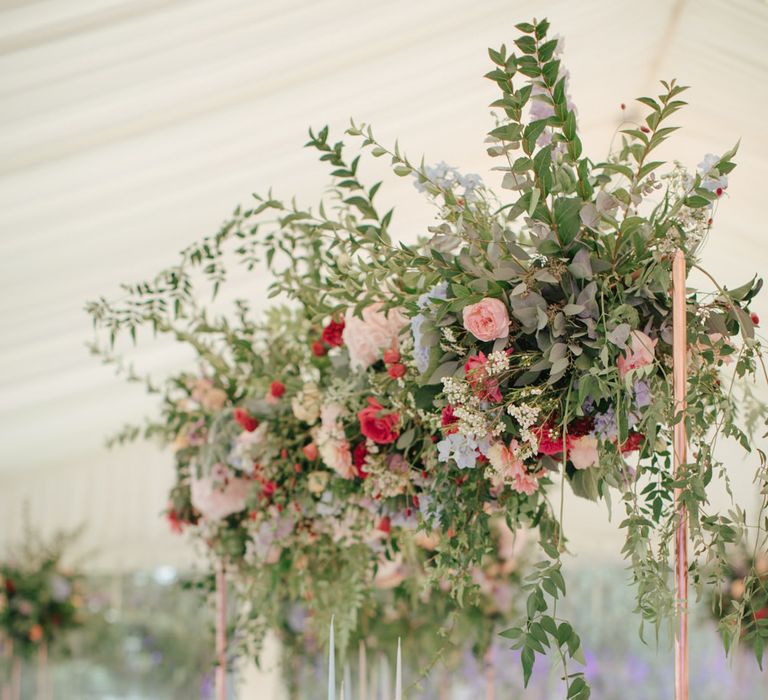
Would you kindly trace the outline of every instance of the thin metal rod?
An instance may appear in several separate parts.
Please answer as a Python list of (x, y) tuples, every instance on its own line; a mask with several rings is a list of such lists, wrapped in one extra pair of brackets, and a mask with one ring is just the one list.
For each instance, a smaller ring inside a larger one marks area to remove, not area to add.
[(215, 677), (216, 695), (217, 700), (226, 700), (227, 694), (226, 682), (227, 674), (227, 637), (226, 622), (227, 586), (224, 563), (222, 561), (217, 569), (216, 580), (216, 648), (217, 665)]
[[(675, 634), (675, 700), (688, 700), (688, 555), (687, 510), (681, 499), (680, 489), (675, 489), (674, 497), (677, 516), (675, 543), (675, 587), (678, 610), (678, 623)], [(673, 383), (675, 407), (675, 416), (685, 412), (687, 387), (687, 336), (686, 313), (686, 262), (683, 250), (676, 250), (672, 267), (673, 297)], [(682, 476), (687, 459), (687, 438), (684, 416), (675, 423), (673, 442), (673, 462), (675, 479)]]

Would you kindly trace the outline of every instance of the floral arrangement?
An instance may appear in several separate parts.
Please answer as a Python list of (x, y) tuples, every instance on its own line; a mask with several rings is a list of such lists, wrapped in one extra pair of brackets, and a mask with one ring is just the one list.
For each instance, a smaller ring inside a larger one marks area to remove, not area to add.
[[(670, 561), (677, 516), (673, 493), (687, 509), (692, 551), (690, 574), (696, 587), (719, 586), (727, 574), (726, 544), (745, 541), (750, 524), (742, 507), (718, 514), (709, 507), (707, 491), (729, 477), (715, 450), (720, 437), (735, 439), (747, 453), (767, 414), (751, 397), (747, 385), (766, 369), (750, 303), (762, 286), (757, 278), (729, 291), (701, 266), (698, 257), (728, 186), (736, 149), (705, 157), (695, 172), (652, 158), (676, 128), (669, 121), (682, 106), (683, 85), (664, 81), (660, 95), (638, 99), (645, 116), (627, 115), (618, 148), (600, 163), (585, 157), (561, 59), (562, 43), (543, 21), (518, 24), (517, 52), (489, 50), (494, 67), (487, 76), (500, 88), (496, 126), (488, 133), (488, 154), (497, 161), (505, 196), (447, 166), (428, 167), (377, 141), (370, 126), (352, 123), (347, 133), (375, 158), (388, 157), (397, 176), (409, 176), (438, 208), (429, 236), (415, 245), (394, 244), (389, 231), (393, 212), (379, 213), (374, 202), (380, 183), (368, 187), (358, 178), (359, 155), (348, 161), (343, 142), (329, 143), (327, 129), (311, 132), (309, 144), (332, 169), (333, 186), (316, 211), (260, 195), (252, 208), (238, 209), (217, 234), (183, 251), (181, 262), (148, 282), (126, 287), (127, 295), (118, 305), (102, 299), (88, 307), (97, 326), (115, 340), (146, 325), (190, 343), (217, 373), (209, 387), (221, 403), (209, 417), (185, 417), (180, 456), (246, 506), (226, 526), (237, 531), (238, 545), (226, 555), (249, 557), (256, 529), (283, 527), (305, 545), (306, 560), (290, 540), (268, 539), (268, 551), (285, 564), (276, 580), (265, 566), (250, 569), (250, 593), (289, 583), (326, 613), (340, 610), (328, 596), (340, 581), (357, 581), (356, 594), (343, 599), (358, 609), (381, 558), (390, 562), (400, 549), (395, 528), (419, 528), (440, 538), (428, 567), (432, 581), (449, 581), (457, 601), (478, 594), (471, 573), (493, 547), (492, 518), (501, 513), (512, 531), (537, 529), (543, 559), (525, 580), (526, 614), (522, 623), (503, 632), (520, 653), (526, 683), (538, 656), (551, 651), (560, 664), (568, 698), (588, 698), (588, 682), (568, 664), (582, 659), (580, 636), (556, 611), (566, 588), (561, 559), (568, 545), (563, 518), (567, 488), (578, 496), (623, 504), (626, 547), (642, 620), (657, 627), (676, 616)], [(261, 360), (278, 335), (249, 321), (247, 303), (239, 302), (236, 322), (210, 318), (199, 306), (198, 278), (219, 291), (232, 258), (252, 268), (263, 260), (274, 275), (269, 294), (298, 301), (301, 328), (284, 328), (297, 347), (295, 356), (282, 347), (267, 364)], [(686, 292), (690, 374), (685, 415), (676, 414), (671, 389), (671, 260), (677, 249), (713, 286)], [(200, 524), (189, 465), (174, 496), (173, 521)], [(684, 419), (692, 455), (681, 474), (672, 474), (671, 432)], [(754, 537), (761, 543), (768, 485), (765, 455), (757, 449), (757, 483), (763, 498)], [(354, 578), (338, 577), (335, 556), (352, 552), (357, 541), (364, 551)], [(334, 545), (327, 559), (314, 542), (317, 534)], [(170, 411), (168, 439), (180, 437)], [(203, 445), (195, 446), (196, 426), (206, 429)], [(222, 349), (211, 357), (213, 337)]]
[(70, 631), (79, 627), (83, 623), (81, 580), (79, 575), (63, 567), (61, 561), (64, 551), (74, 538), (72, 534), (59, 534), (49, 542), (45, 542), (29, 529), (24, 542), (10, 557), (0, 563), (0, 640), (8, 642), (10, 651), (13, 656), (26, 658), (34, 655), (44, 646), (49, 647), (60, 640)]

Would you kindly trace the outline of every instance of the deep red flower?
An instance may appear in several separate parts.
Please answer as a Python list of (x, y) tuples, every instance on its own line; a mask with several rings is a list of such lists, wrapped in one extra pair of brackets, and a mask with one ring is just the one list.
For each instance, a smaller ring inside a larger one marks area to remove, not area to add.
[(356, 473), (359, 478), (364, 479), (368, 477), (369, 473), (364, 470), (365, 462), (368, 452), (365, 441), (361, 441), (354, 447), (352, 455), (353, 463)]
[[(562, 433), (560, 428), (551, 421), (547, 421), (546, 423), (540, 426), (533, 427), (531, 430), (536, 435), (539, 445), (539, 454), (550, 455), (550, 456), (562, 453), (563, 447)], [(566, 447), (569, 447), (569, 441), (569, 435), (566, 439)]]
[(753, 324), (757, 327), (759, 327), (760, 319), (757, 313), (753, 312), (750, 314), (750, 318)]
[(718, 187), (715, 192), (718, 197), (722, 196), (722, 195), (724, 191), (722, 187)]
[(389, 516), (384, 516), (380, 521), (377, 527), (377, 529), (385, 533), (389, 534), (391, 531), (391, 521)]
[(286, 448), (282, 448), (280, 451), (280, 455), (282, 459), (287, 459), (288, 455), (288, 451)]
[(395, 428), (400, 418), (399, 414), (394, 412), (390, 413), (383, 413), (383, 407), (374, 398), (369, 397), (367, 407), (357, 413), (362, 435), (379, 444), (388, 444), (393, 442), (398, 438), (399, 433)]
[(765, 606), (753, 614), (755, 621), (760, 620), (765, 618), (768, 617), (768, 606)]
[(248, 413), (245, 409), (239, 407), (234, 409), (233, 416), (236, 422), (247, 432), (254, 432), (259, 425), (259, 421)]
[(317, 357), (321, 357), (326, 355), (327, 351), (326, 347), (323, 342), (318, 340), (319, 341), (314, 341), (311, 345), (312, 353)]
[(406, 372), (406, 366), (400, 363), (396, 363), (392, 364), (388, 367), (388, 374), (392, 379), (396, 379), (404, 376)]
[(270, 393), (274, 398), (278, 398), (282, 397), (285, 393), (286, 389), (285, 385), (281, 381), (276, 380), (271, 383), (270, 388)]
[(322, 332), (322, 339), (329, 347), (340, 347), (343, 343), (343, 336), (342, 336), (345, 325), (343, 317), (340, 321), (331, 320)]
[(487, 361), (485, 354), (481, 351), (476, 355), (469, 357), (464, 366), (465, 374), (467, 380), (473, 390), (480, 399), (495, 402), (500, 402), (502, 398), (497, 378), (492, 377), (488, 377), (486, 369)]
[(634, 431), (630, 431), (627, 439), (621, 446), (621, 453), (626, 453), (639, 450), (644, 438), (642, 434)]
[(383, 357), (385, 364), (389, 365), (398, 363), (400, 359), (400, 354), (398, 350), (394, 348), (390, 348), (384, 352)]
[(455, 433), (458, 429), (457, 424), (459, 419), (454, 414), (454, 408), (451, 404), (447, 404), (442, 410), (441, 415), (441, 424), (443, 428), (443, 433), (447, 435)]
[(575, 439), (591, 433), (594, 428), (594, 418), (586, 416), (584, 417), (576, 418), (568, 424), (567, 431), (567, 439)]
[(259, 479), (260, 483), (262, 487), (262, 496), (265, 498), (270, 498), (274, 495), (277, 490), (277, 484), (275, 481), (264, 479)]

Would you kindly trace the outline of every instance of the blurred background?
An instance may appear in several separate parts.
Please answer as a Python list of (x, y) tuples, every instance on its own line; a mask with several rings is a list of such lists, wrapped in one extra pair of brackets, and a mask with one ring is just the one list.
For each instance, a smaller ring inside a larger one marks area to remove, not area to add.
[[(481, 77), (490, 68), (486, 48), (513, 42), (515, 23), (546, 15), (565, 40), (565, 56), (586, 152), (598, 160), (607, 153), (620, 121), (634, 118), (633, 97), (654, 93), (659, 79), (675, 78), (689, 86), (689, 106), (676, 121), (684, 127), (665, 154), (693, 168), (708, 153), (721, 153), (741, 139), (740, 152), (703, 261), (723, 284), (734, 286), (768, 269), (764, 208), (768, 164), (768, 4), (761, 0), (554, 1), (488, 0), (390, 0), (385, 3), (332, 0), (0, 0), (0, 555), (23, 535), (23, 510), (41, 533), (85, 525), (72, 554), (96, 583), (114, 627), (96, 647), (112, 652), (61, 663), (54, 676), (65, 698), (194, 698), (211, 691), (205, 659), (211, 622), (178, 581), (203, 568), (198, 554), (160, 518), (173, 477), (171, 458), (151, 443), (106, 450), (105, 437), (154, 409), (141, 386), (126, 385), (88, 355), (85, 343), (92, 338), (84, 302), (120, 294), (119, 282), (138, 282), (171, 263), (182, 246), (214, 231), (237, 204), (267, 190), (311, 204), (324, 192), (325, 172), (303, 147), (307, 127), (328, 126), (340, 138), (350, 118), (371, 123), (381, 141), (398, 143), (414, 160), (443, 161), (495, 183), (482, 141), (492, 123), (487, 106), (496, 96), (493, 84)], [(578, 582), (569, 599), (593, 658), (590, 668), (598, 698), (662, 697), (671, 684), (671, 654), (649, 635), (647, 648), (637, 638), (630, 591), (625, 590), (618, 514), (609, 522), (603, 507), (568, 496), (565, 523), (575, 556), (569, 562)], [(768, 697), (766, 677), (738, 655), (729, 674), (714, 628), (701, 610), (692, 659), (698, 698)], [(365, 161), (362, 172), (387, 179), (379, 197), (397, 208), (393, 232), (412, 241), (428, 226), (434, 213), (408, 180), (386, 176), (385, 163)], [(171, 343), (142, 344), (130, 358), (160, 378), (190, 360)], [(260, 672), (246, 670), (240, 698), (280, 697), (269, 659)], [(738, 457), (727, 462), (737, 502), (757, 504), (751, 464)], [(265, 305), (265, 275), (244, 275), (232, 281), (233, 294)], [(171, 623), (134, 622), (143, 610), (165, 610)], [(766, 294), (753, 307), (768, 324)], [(540, 698), (548, 698), (546, 676), (537, 680)]]

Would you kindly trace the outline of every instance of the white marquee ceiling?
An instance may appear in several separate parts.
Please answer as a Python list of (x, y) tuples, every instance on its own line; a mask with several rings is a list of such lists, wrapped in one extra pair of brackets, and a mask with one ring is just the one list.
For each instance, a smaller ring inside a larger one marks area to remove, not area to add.
[[(127, 566), (185, 560), (187, 552), (158, 519), (171, 473), (170, 460), (147, 445), (106, 453), (102, 437), (153, 408), (137, 387), (124, 386), (86, 354), (90, 325), (82, 309), (87, 299), (118, 293), (118, 283), (149, 277), (189, 242), (213, 231), (236, 203), (274, 184), (275, 192), (313, 202), (323, 190), (324, 171), (302, 147), (306, 126), (329, 123), (338, 135), (350, 116), (374, 123), (380, 136), (431, 162), (442, 160), (493, 180), (482, 145), (494, 88), (481, 77), (488, 68), (486, 47), (512, 41), (514, 23), (544, 12), (567, 41), (565, 54), (587, 150), (603, 156), (620, 118), (619, 104), (655, 89), (656, 79), (674, 77), (693, 86), (673, 155), (694, 166), (707, 151), (721, 152), (742, 138), (741, 152), (704, 261), (727, 285), (768, 268), (768, 251), (762, 213), (768, 158), (765, 117), (768, 112), (768, 5), (760, 0), (627, 2), (396, 0), (380, 3), (345, 0), (0, 0), (0, 467), (0, 545), (18, 535), (21, 504), (28, 499), (34, 520), (46, 528), (89, 520), (88, 545), (99, 547), (102, 566)], [(423, 231), (432, 214), (407, 181), (397, 180), (381, 196), (398, 204), (397, 231), (406, 238)], [(585, 504), (574, 507), (574, 533), (599, 552), (611, 538), (596, 537), (603, 521)], [(161, 374), (183, 361), (171, 347), (160, 345), (137, 351), (136, 363)], [(263, 278), (241, 278), (237, 292), (258, 301), (263, 295)], [(749, 495), (749, 481), (734, 464), (738, 489)], [(757, 308), (768, 324), (768, 306), (763, 299)]]

